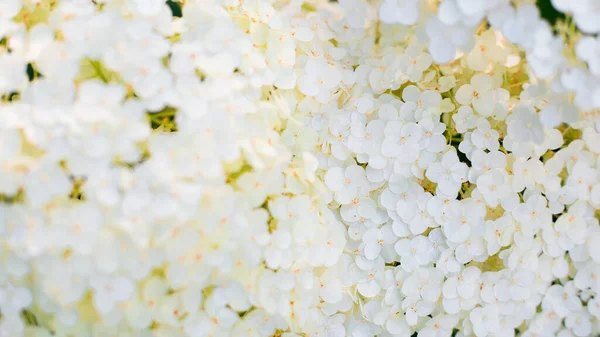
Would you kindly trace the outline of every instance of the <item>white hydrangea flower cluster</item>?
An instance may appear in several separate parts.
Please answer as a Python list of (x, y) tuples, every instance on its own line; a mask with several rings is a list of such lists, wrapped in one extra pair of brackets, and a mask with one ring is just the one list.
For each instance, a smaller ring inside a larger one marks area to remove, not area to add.
[(600, 64), (598, 60), (600, 9), (595, 1), (551, 1), (572, 19), (572, 23), (551, 27), (529, 1), (489, 0), (341, 0), (336, 2), (293, 0), (187, 0), (179, 4), (183, 15), (176, 16), (164, 0), (1, 0), (0, 5), (0, 171), (0, 337), (65, 337), (236, 336), (310, 337), (590, 336), (600, 334), (600, 119)]

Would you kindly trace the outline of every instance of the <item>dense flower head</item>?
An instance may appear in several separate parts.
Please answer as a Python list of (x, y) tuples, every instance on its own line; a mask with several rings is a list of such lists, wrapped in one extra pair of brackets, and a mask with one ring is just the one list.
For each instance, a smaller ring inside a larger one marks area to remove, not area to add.
[(531, 1), (485, 0), (315, 0), (185, 0), (1, 0), (0, 5), (0, 311), (0, 337), (52, 337), (243, 336), (310, 337), (590, 336), (600, 334), (600, 39), (600, 5), (597, 0), (551, 2), (566, 20), (551, 26)]

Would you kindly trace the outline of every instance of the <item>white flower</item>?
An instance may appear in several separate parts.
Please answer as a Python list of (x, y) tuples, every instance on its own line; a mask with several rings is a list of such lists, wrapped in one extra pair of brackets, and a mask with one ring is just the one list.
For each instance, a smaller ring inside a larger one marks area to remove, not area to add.
[[(428, 48), (434, 62), (441, 64), (449, 63), (456, 55), (457, 42), (464, 42), (460, 41), (461, 37), (465, 37), (469, 34), (463, 34), (462, 27), (454, 27), (445, 24), (435, 17), (428, 20), (426, 28), (430, 41)], [(470, 40), (463, 43), (466, 44), (470, 43)]]
[(534, 72), (539, 78), (546, 79), (552, 78), (556, 73), (559, 68), (565, 61), (564, 57), (550, 57), (550, 54), (563, 49), (564, 44), (563, 40), (553, 35), (552, 29), (549, 24), (543, 21), (535, 29), (533, 34), (534, 42), (533, 49), (528, 52), (527, 59)]
[(459, 200), (454, 199), (456, 198), (446, 196), (438, 193), (437, 195), (429, 199), (427, 206), (427, 210), (430, 215), (433, 216), (437, 224), (442, 225), (446, 223), (450, 218), (452, 214), (452, 208), (457, 206), (459, 204)]
[(346, 331), (344, 325), (346, 318), (345, 314), (337, 314), (329, 317), (325, 325), (325, 329), (327, 336), (337, 337), (341, 337), (346, 336)]
[[(438, 116), (440, 112), (439, 110), (442, 99), (441, 95), (437, 92), (432, 90), (426, 90), (422, 92), (414, 85), (408, 85), (402, 92), (402, 98), (406, 104), (401, 107), (401, 115), (404, 119), (417, 121), (430, 116), (428, 115)], [(407, 111), (411, 111), (414, 116), (408, 116)]]
[(536, 268), (539, 262), (539, 254), (541, 251), (540, 242), (533, 238), (527, 237), (520, 233), (515, 233), (514, 238), (515, 244), (510, 249), (499, 256), (504, 260), (504, 264), (508, 266), (509, 269), (514, 270), (518, 269), (525, 270), (532, 270)]
[(427, 322), (425, 327), (419, 331), (418, 336), (421, 337), (447, 337), (452, 335), (452, 331), (454, 327), (458, 324), (458, 316), (452, 315), (439, 314), (435, 316)]
[(495, 208), (501, 201), (508, 197), (510, 193), (510, 187), (508, 184), (508, 175), (505, 171), (495, 170), (492, 170), (485, 172), (478, 177), (476, 182), (477, 186), (477, 191), (478, 189), (488, 205)]
[(402, 287), (402, 292), (407, 298), (402, 302), (402, 307), (406, 312), (406, 318), (409, 325), (415, 325), (419, 317), (423, 317), (429, 315), (433, 309), (433, 305), (438, 299), (442, 291), (442, 286), (443, 276), (438, 269), (432, 268), (426, 268), (420, 267), (414, 271), (412, 275), (405, 281)]
[(444, 282), (443, 289), (443, 303), (445, 311), (451, 314), (455, 314), (462, 310), (469, 310), (473, 308), (477, 302), (474, 297), (478, 295), (481, 272), (477, 267), (467, 267), (457, 276), (451, 276)]
[(539, 119), (539, 116), (529, 108), (523, 105), (519, 105), (514, 108), (508, 120), (508, 135), (518, 142), (532, 142), (536, 144), (541, 144), (544, 139), (544, 134), (542, 126)]
[(463, 105), (472, 105), (475, 111), (482, 116), (487, 117), (495, 115), (506, 115), (502, 110), (506, 110), (506, 102), (509, 96), (506, 90), (499, 88), (498, 89), (494, 88), (492, 77), (486, 74), (476, 74), (471, 79), (469, 84), (465, 84), (460, 87), (456, 93), (456, 98), (457, 102)]
[(265, 261), (270, 268), (276, 269), (281, 267), (283, 268), (287, 268), (291, 265), (293, 257), (290, 247), (292, 240), (291, 233), (284, 227), (273, 232), (270, 238), (269, 243), (265, 250)]
[(306, 62), (305, 73), (301, 75), (298, 80), (298, 87), (302, 93), (308, 96), (314, 96), (320, 103), (326, 103), (329, 101), (330, 91), (340, 83), (341, 79), (341, 73), (338, 68), (330, 66), (324, 59), (311, 58)]
[(577, 56), (582, 60), (586, 62), (591, 73), (595, 75), (600, 75), (600, 62), (596, 56), (597, 56), (600, 51), (600, 41), (589, 36), (584, 36), (577, 42), (576, 49)]
[(401, 157), (403, 161), (410, 162), (416, 160), (419, 155), (420, 145), (424, 132), (422, 126), (416, 123), (411, 122), (404, 124), (398, 121), (387, 122), (384, 132), (385, 134), (385, 138), (382, 144), (382, 155), (390, 157)]
[(462, 265), (457, 262), (455, 256), (454, 258), (454, 253), (453, 249), (449, 248), (441, 252), (440, 257), (436, 263), (436, 265), (445, 275), (451, 273), (458, 273), (461, 269)]
[(486, 4), (470, 0), (452, 0), (440, 5), (438, 16), (441, 20), (450, 25), (453, 25), (461, 22), (467, 25), (471, 25), (479, 21), (485, 14)]
[[(428, 213), (427, 208), (428, 203), (432, 196), (430, 193), (426, 192), (424, 193), (420, 193), (417, 199), (416, 204), (414, 210), (414, 216), (407, 220), (409, 229), (413, 235), (417, 235), (421, 234), (427, 230), (428, 228), (432, 228), (437, 226), (432, 216)], [(430, 232), (430, 236), (436, 232)], [(405, 215), (404, 218), (408, 218)], [(399, 215), (403, 216), (402, 214)]]
[(535, 187), (535, 185), (544, 174), (544, 170), (542, 162), (538, 160), (532, 159), (526, 160), (523, 158), (517, 158), (513, 164), (513, 170), (512, 168), (513, 175), (512, 177), (513, 191), (518, 192), (522, 191), (525, 188), (531, 189)]
[(551, 0), (551, 3), (554, 8), (559, 11), (565, 13), (569, 11), (573, 8), (575, 8), (578, 6), (573, 6), (569, 1), (563, 0)]
[(517, 301), (521, 301), (526, 300), (532, 296), (532, 285), (535, 279), (535, 275), (533, 271), (527, 270), (519, 270), (512, 273), (509, 277), (510, 287), (509, 285), (509, 290), (511, 294), (511, 299)]
[(206, 311), (201, 312), (195, 320), (191, 320), (186, 325), (185, 329), (188, 335), (194, 335), (194, 334), (203, 336), (206, 335), (225, 335), (229, 334), (233, 326), (239, 318), (236, 313), (229, 309), (211, 305)]
[(448, 213), (448, 219), (446, 223), (442, 225), (442, 229), (448, 240), (449, 241), (455, 243), (461, 243), (470, 238), (472, 232), (478, 232), (482, 227), (485, 214), (483, 209), (474, 203), (470, 202), (472, 200), (466, 199), (450, 209)]
[[(381, 284), (383, 283), (385, 275), (383, 270), (382, 265), (380, 265), (365, 271), (364, 276), (358, 281), (357, 285), (357, 289), (360, 294), (368, 298), (371, 298), (377, 296), (381, 290)], [(375, 263), (380, 264), (376, 261)]]
[(91, 280), (91, 285), (94, 290), (94, 305), (99, 312), (105, 314), (110, 312), (116, 304), (125, 301), (131, 297), (134, 290), (134, 286), (130, 279), (120, 277), (113, 279), (109, 277), (101, 276), (97, 276)]
[(463, 133), (472, 129), (477, 126), (478, 119), (473, 113), (473, 109), (469, 106), (462, 106), (458, 109), (457, 113), (452, 116), (452, 118), (455, 123), (456, 131), (460, 133)]
[(471, 134), (471, 141), (474, 146), (480, 149), (483, 149), (491, 151), (498, 151), (499, 147), (499, 142), (498, 140), (499, 134), (497, 130), (491, 128), (491, 126), (487, 119), (479, 118), (478, 120), (477, 127)]
[(430, 302), (422, 300), (417, 297), (409, 297), (404, 300), (402, 304), (402, 308), (406, 311), (405, 315), (407, 323), (412, 326), (416, 325), (421, 317), (426, 317), (431, 314), (435, 306)]
[(568, 316), (565, 320), (565, 326), (571, 330), (575, 336), (588, 336), (592, 333), (593, 329), (592, 318), (587, 311), (582, 310), (578, 312)]
[(542, 311), (535, 316), (532, 320), (526, 333), (530, 335), (539, 334), (556, 334), (559, 329), (562, 325), (563, 320), (559, 316), (552, 312), (546, 311)]
[(540, 260), (540, 269), (546, 271), (546, 275), (544, 275), (546, 279), (563, 278), (567, 276), (568, 272), (569, 264), (566, 259), (562, 256), (554, 258), (547, 256), (543, 256)]
[(375, 215), (377, 211), (377, 206), (374, 201), (370, 198), (366, 197), (362, 197), (352, 201), (350, 204), (344, 204), (340, 209), (340, 215), (344, 221), (352, 222), (360, 220), (364, 221), (365, 219), (369, 219)]
[(52, 210), (50, 214), (51, 218), (51, 223), (55, 229), (56, 235), (62, 236), (66, 246), (71, 247), (75, 251), (81, 254), (87, 255), (93, 253), (97, 234), (103, 225), (103, 217), (100, 208), (91, 203), (86, 202), (81, 204), (75, 205), (68, 209), (57, 208)]
[(467, 263), (473, 260), (478, 261), (482, 261), (487, 258), (484, 240), (480, 235), (473, 235), (470, 239), (464, 242), (457, 246), (455, 252), (456, 260), (460, 263)]
[(484, 337), (490, 334), (494, 334), (500, 330), (500, 314), (497, 305), (487, 305), (483, 307), (477, 307), (470, 312), (469, 317), (473, 325), (473, 330), (476, 335)]
[(342, 298), (342, 283), (340, 277), (337, 273), (335, 269), (328, 269), (320, 276), (318, 280), (319, 294), (324, 301), (328, 303), (335, 303), (339, 302)]
[(426, 151), (437, 153), (442, 152), (446, 146), (446, 140), (443, 134), (446, 129), (446, 125), (442, 123), (436, 122), (430, 119), (426, 118), (419, 121), (419, 125), (421, 125), (424, 132), (424, 136), (422, 142)]
[(31, 293), (28, 289), (8, 283), (0, 289), (0, 309), (2, 309), (2, 312), (9, 317), (15, 315), (19, 315), (22, 310), (31, 306), (33, 302), (33, 298)]
[(598, 318), (596, 317), (600, 316), (600, 299), (596, 298), (594, 298), (589, 301), (588, 300), (587, 307), (588, 310), (594, 317)]
[(35, 61), (47, 45), (54, 41), (54, 34), (50, 27), (43, 23), (34, 25), (27, 33), (24, 29), (14, 33), (9, 41), (9, 45), (13, 53), (19, 53), (26, 61)]
[(384, 246), (391, 246), (396, 240), (396, 236), (392, 230), (391, 226), (383, 226), (381, 229), (375, 228), (370, 229), (365, 232), (362, 239), (365, 245), (364, 250), (365, 257), (370, 260), (372, 260), (378, 257), (381, 251)]
[(357, 165), (352, 165), (344, 168), (338, 167), (331, 168), (325, 175), (324, 180), (328, 188), (334, 192), (334, 199), (341, 204), (349, 204), (355, 202), (358, 204), (358, 198), (365, 195), (368, 191), (369, 184), (366, 178), (364, 169)]
[(381, 301), (377, 300), (369, 300), (364, 306), (364, 317), (369, 321), (376, 325), (383, 325), (387, 319), (389, 308), (382, 303)]
[(17, 15), (21, 9), (21, 8), (23, 4), (21, 0), (9, 0), (5, 2), (0, 6), (0, 17), (8, 19), (11, 19)]
[(501, 29), (506, 38), (511, 42), (527, 48), (533, 44), (533, 37), (529, 34), (522, 34), (522, 32), (531, 32), (535, 31), (536, 27), (541, 24), (540, 16), (538, 8), (531, 4), (525, 4), (517, 8), (515, 13), (511, 13), (502, 23)]
[(600, 31), (600, 26), (596, 20), (593, 20), (599, 12), (597, 7), (597, 3), (593, 0), (584, 1), (572, 4), (570, 8), (573, 11), (574, 19), (579, 29), (586, 33), (592, 34)]
[(518, 204), (513, 212), (514, 219), (519, 222), (524, 235), (531, 237), (540, 229), (544, 228), (550, 224), (552, 219), (551, 214), (547, 208), (547, 201), (542, 195), (533, 195), (527, 199), (525, 203)]
[(391, 198), (388, 202), (388, 194), (381, 194), (381, 202), (384, 207), (390, 207), (403, 219), (408, 220), (412, 218), (417, 211), (415, 207), (418, 199), (419, 193), (423, 191), (421, 186), (420, 186), (413, 181), (404, 178), (398, 175), (393, 175), (390, 179), (388, 188), (392, 193), (390, 194)]
[(557, 284), (551, 286), (547, 291), (542, 303), (543, 308), (546, 308), (553, 311), (561, 317), (566, 317), (573, 313), (579, 311), (582, 307), (581, 301), (577, 295), (577, 290), (575, 287), (573, 282), (567, 282), (564, 286)]
[(129, 5), (134, 11), (138, 12), (143, 15), (148, 16), (156, 15), (163, 9), (163, 5), (160, 1), (152, 0), (129, 0)]
[(508, 215), (505, 215), (498, 219), (486, 221), (485, 231), (485, 235), (484, 237), (487, 243), (487, 253), (491, 256), (498, 252), (501, 247), (505, 247), (509, 245), (513, 242), (513, 235), (516, 230), (514, 221), (512, 217)]
[(352, 28), (362, 28), (366, 19), (367, 9), (366, 3), (361, 0), (343, 0), (339, 2), (341, 6), (345, 11), (346, 19)]
[(588, 229), (588, 225), (585, 219), (590, 217), (590, 210), (588, 205), (580, 200), (571, 205), (568, 212), (560, 216), (554, 224), (555, 230), (563, 236), (565, 240), (562, 242), (565, 244), (570, 241), (574, 244), (580, 244), (585, 241), (586, 233)]
[(426, 175), (429, 180), (438, 183), (437, 189), (446, 195), (453, 196), (457, 194), (460, 189), (462, 183), (467, 180), (468, 166), (460, 161), (455, 150), (450, 150), (442, 156), (441, 162), (432, 164), (427, 170)]
[[(488, 30), (479, 36), (473, 49), (469, 53), (467, 57), (467, 62), (470, 69), (477, 71), (483, 71), (489, 64), (491, 62), (503, 64), (507, 56), (508, 52), (505, 48), (500, 47), (497, 42), (497, 36), (495, 31), (491, 30)], [(471, 4), (475, 4), (477, 2), (471, 1), (467, 1)], [(458, 1), (460, 3), (465, 1)]]
[(394, 306), (391, 311), (390, 316), (385, 324), (385, 329), (391, 334), (399, 335), (403, 335), (410, 334), (411, 330), (406, 320), (405, 316), (399, 307)]
[(491, 170), (504, 169), (506, 165), (506, 158), (505, 154), (499, 151), (495, 151), (485, 152), (481, 150), (475, 150), (472, 155), (471, 158), (472, 167), (469, 171), (468, 177), (470, 182), (475, 183), (478, 177), (482, 174)]
[(411, 25), (416, 23), (420, 15), (419, 4), (420, 0), (385, 0), (381, 5), (379, 9), (379, 16), (382, 22), (391, 24), (396, 23), (404, 25)]
[(562, 123), (562, 122), (570, 124), (575, 122), (579, 118), (578, 113), (576, 107), (568, 102), (561, 99), (557, 101), (551, 100), (547, 106), (540, 111), (540, 121), (545, 128), (552, 128), (556, 127)]
[(5, 53), (0, 56), (0, 66), (7, 71), (0, 81), (0, 93), (5, 94), (22, 89), (27, 82), (26, 66), (27, 67), (26, 61), (21, 58), (17, 53)]
[(34, 205), (41, 205), (45, 204), (55, 197), (60, 195), (67, 196), (72, 187), (72, 184), (66, 172), (51, 158), (47, 158), (39, 161), (36, 166), (28, 176), (24, 183), (25, 190), (27, 191), (30, 202)]
[(423, 46), (413, 40), (408, 46), (405, 51), (400, 57), (399, 63), (403, 73), (401, 76), (406, 76), (411, 81), (416, 83), (420, 81), (423, 75), (423, 72), (427, 70), (431, 66), (432, 60), (431, 56), (423, 51)]
[(396, 251), (401, 258), (401, 266), (404, 270), (409, 272), (414, 270), (420, 266), (424, 266), (431, 262), (432, 255), (431, 252), (434, 248), (431, 242), (424, 236), (417, 236), (411, 240), (409, 239), (402, 239), (396, 242), (395, 247), (394, 245)]
[(246, 173), (239, 177), (237, 181), (238, 186), (243, 190), (252, 206), (257, 206), (263, 203), (268, 195), (272, 194), (279, 190), (281, 185), (283, 185), (283, 178), (281, 174), (274, 173), (268, 177), (261, 174), (257, 174), (255, 171), (251, 173)]
[(404, 282), (410, 273), (405, 271), (400, 265), (391, 270), (386, 271), (386, 278), (390, 278), (388, 279), (389, 285), (386, 290), (384, 300), (386, 304), (393, 306), (399, 305), (404, 298), (401, 290)]

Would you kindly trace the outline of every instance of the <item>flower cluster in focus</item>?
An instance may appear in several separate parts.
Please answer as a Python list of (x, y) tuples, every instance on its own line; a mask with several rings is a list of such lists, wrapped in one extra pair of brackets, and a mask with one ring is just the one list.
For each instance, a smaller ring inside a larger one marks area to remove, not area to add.
[(189, 0), (179, 3), (180, 16), (163, 0), (0, 0), (0, 337), (346, 337), (486, 337), (537, 336), (586, 337), (600, 334), (600, 7), (597, 0), (551, 2), (567, 18), (553, 26), (543, 19), (532, 0)]

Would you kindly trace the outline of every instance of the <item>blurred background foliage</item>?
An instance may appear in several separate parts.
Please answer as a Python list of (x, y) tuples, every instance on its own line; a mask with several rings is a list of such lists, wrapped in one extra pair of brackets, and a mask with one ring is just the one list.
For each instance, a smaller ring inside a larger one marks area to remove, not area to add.
[(181, 3), (179, 2), (175, 2), (171, 0), (168, 0), (167, 3), (171, 9), (173, 16), (177, 17), (181, 17), (182, 16)]
[(564, 20), (566, 19), (564, 14), (560, 12), (559, 12), (555, 9), (554, 8), (551, 3), (551, 0), (538, 0), (537, 5), (540, 10), (541, 14), (541, 16), (545, 19), (551, 24), (553, 24), (560, 20)]

